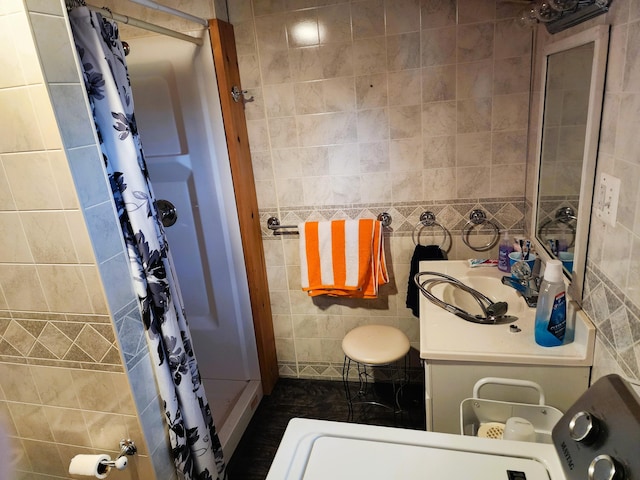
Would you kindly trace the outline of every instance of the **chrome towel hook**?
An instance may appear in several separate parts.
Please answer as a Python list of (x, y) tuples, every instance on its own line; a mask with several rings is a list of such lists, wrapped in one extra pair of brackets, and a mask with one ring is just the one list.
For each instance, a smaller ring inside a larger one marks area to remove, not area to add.
[(231, 90), (231, 95), (233, 99), (236, 103), (240, 102), (242, 96), (242, 101), (245, 103), (254, 101), (254, 95), (249, 98), (245, 98), (245, 95), (249, 92), (246, 90), (242, 90), (237, 86), (234, 85)]

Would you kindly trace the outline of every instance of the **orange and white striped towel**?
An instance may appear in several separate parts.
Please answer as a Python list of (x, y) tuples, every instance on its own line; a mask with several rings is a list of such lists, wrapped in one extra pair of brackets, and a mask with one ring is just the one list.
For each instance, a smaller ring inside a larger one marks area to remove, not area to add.
[(301, 280), (302, 290), (308, 292), (309, 296), (325, 295), (364, 298), (377, 298), (379, 285), (389, 282), (383, 245), (384, 239), (381, 222), (373, 219), (361, 219), (359, 220), (342, 220), (301, 223), (298, 227), (300, 235)]

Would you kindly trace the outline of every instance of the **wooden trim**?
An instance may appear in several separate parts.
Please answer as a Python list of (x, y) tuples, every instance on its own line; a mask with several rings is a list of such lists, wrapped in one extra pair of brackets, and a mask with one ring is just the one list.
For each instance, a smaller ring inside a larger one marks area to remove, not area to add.
[(209, 21), (210, 36), (222, 111), (238, 215), (253, 317), (254, 328), (263, 389), (265, 394), (270, 394), (279, 376), (278, 371), (275, 343), (266, 268), (254, 178), (249, 147), (247, 128), (243, 102), (234, 102), (230, 93), (233, 85), (241, 88), (233, 28), (231, 24), (215, 19)]

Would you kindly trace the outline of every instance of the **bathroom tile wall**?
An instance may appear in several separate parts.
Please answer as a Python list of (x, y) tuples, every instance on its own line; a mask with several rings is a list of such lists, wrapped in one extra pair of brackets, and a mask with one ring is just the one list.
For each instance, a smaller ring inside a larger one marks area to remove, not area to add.
[[(595, 25), (606, 24), (611, 26), (602, 122), (598, 152), (597, 176), (603, 172), (622, 179), (616, 226), (605, 225), (593, 215), (589, 235), (584, 309), (598, 329), (594, 373), (594, 379), (609, 373), (619, 373), (636, 380), (640, 380), (640, 188), (640, 162), (638, 136), (640, 124), (640, 14), (640, 0), (619, 0), (612, 2), (608, 13), (564, 32), (551, 36), (542, 27), (538, 29), (537, 52), (547, 43)], [(533, 187), (528, 181), (527, 203), (531, 202)], [(532, 125), (537, 125), (537, 111), (532, 111)], [(534, 130), (530, 141), (537, 141)], [(529, 166), (534, 165), (534, 159), (530, 158)], [(540, 79), (534, 77), (538, 85)]]
[[(352, 1), (296, 0), (239, 0), (229, 3), (229, 17), (234, 26), (243, 88), (255, 99), (245, 106), (261, 217), (281, 376), (339, 378), (342, 362), (341, 340), (347, 330), (368, 322), (387, 323), (402, 328), (418, 348), (418, 321), (405, 306), (410, 260), (414, 246), (411, 235), (422, 211), (432, 210), (451, 236), (444, 238), (438, 226), (419, 230), (421, 243), (444, 243), (450, 259), (495, 256), (495, 249), (485, 252), (471, 251), (460, 238), (472, 208), (483, 208), (492, 222), (515, 233), (523, 233), (525, 173), (532, 33), (517, 26), (518, 6), (496, 0), (374, 0)], [(392, 278), (377, 301), (313, 300), (300, 291), (298, 243), (295, 236), (274, 237), (266, 228), (267, 217), (277, 216), (283, 225), (311, 219), (375, 217), (384, 210), (394, 218), (386, 239)], [(473, 246), (484, 246), (492, 237), (492, 228), (475, 226), (469, 240)]]
[(68, 478), (69, 460), (78, 453), (101, 453), (118, 454), (120, 438), (132, 438), (139, 446), (139, 454), (120, 478), (155, 478), (154, 467), (163, 474), (171, 471), (162, 426), (162, 416), (155, 388), (144, 388), (152, 374), (133, 290), (118, 279), (129, 276), (120, 238), (109, 234), (118, 230), (90, 119), (61, 2), (5, 0), (0, 4), (0, 33), (5, 47), (0, 55), (0, 251), (0, 419), (11, 437), (18, 479)]

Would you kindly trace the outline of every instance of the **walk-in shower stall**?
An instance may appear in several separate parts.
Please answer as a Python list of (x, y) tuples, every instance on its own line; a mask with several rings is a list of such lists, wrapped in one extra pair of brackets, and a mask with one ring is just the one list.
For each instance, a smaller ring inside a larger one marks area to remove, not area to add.
[(262, 395), (251, 310), (231, 175), (212, 54), (209, 39), (206, 33), (203, 47), (164, 36), (155, 36), (125, 39), (130, 46), (131, 52), (127, 58), (135, 105), (136, 117), (156, 198), (166, 200), (165, 208), (175, 207), (177, 218), (174, 224), (165, 228), (177, 272), (201, 373), (225, 455), (229, 459)]

